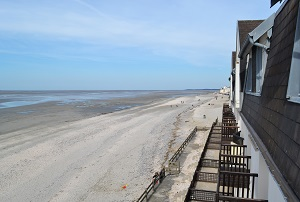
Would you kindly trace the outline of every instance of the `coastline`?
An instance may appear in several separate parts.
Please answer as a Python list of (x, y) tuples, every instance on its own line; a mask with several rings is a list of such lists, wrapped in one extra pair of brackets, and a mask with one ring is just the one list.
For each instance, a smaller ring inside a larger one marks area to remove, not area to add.
[[(32, 96), (45, 97), (47, 101), (16, 107), (0, 108), (1, 117), (0, 122), (0, 135), (32, 127), (36, 127), (42, 125), (46, 127), (52, 127), (61, 125), (65, 122), (71, 122), (115, 112), (139, 106), (143, 106), (155, 102), (163, 101), (167, 99), (171, 99), (176, 93), (169, 91), (138, 91), (138, 96), (129, 97), (123, 96), (107, 99), (100, 99), (97, 97), (84, 97), (88, 94), (95, 94), (104, 92), (106, 93), (111, 91), (5, 91), (1, 91), (0, 96), (8, 95), (4, 100), (1, 96), (0, 105), (2, 103), (11, 101), (9, 95), (18, 94), (22, 96), (28, 96), (28, 94)], [(71, 96), (75, 92), (75, 96), (65, 99), (58, 96), (71, 92)], [(205, 94), (206, 93), (210, 93), (210, 91), (195, 91), (194, 94), (199, 93)], [(178, 96), (184, 93), (188, 93), (188, 91), (178, 91)], [(110, 96), (117, 96), (119, 91), (112, 91), (115, 94)], [(131, 93), (136, 91), (123, 91)], [(53, 93), (56, 98), (57, 100), (53, 99)], [(148, 93), (142, 94), (145, 92), (153, 92), (148, 94)], [(50, 97), (46, 94), (50, 92)]]
[[(214, 99), (214, 94), (205, 94), (205, 95), (165, 99), (150, 102), (144, 105), (116, 112), (69, 122), (64, 122), (55, 126), (45, 126), (39, 125), (10, 132), (0, 136), (0, 160), (2, 180), (0, 186), (3, 191), (0, 196), (7, 201), (29, 200), (40, 201), (76, 201), (80, 200), (95, 201), (102, 199), (109, 201), (131, 201), (137, 198), (151, 179), (153, 173), (164, 164), (168, 154), (172, 155), (186, 137), (188, 131), (198, 124), (197, 117), (192, 120), (186, 120), (206, 102)], [(128, 184), (126, 190), (120, 189), (124, 184)]]

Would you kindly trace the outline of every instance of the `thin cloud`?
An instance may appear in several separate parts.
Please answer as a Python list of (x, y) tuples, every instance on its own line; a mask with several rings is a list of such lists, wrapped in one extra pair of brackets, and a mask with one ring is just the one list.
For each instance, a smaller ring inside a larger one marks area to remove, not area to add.
[[(148, 51), (152, 54), (156, 55), (180, 58), (192, 64), (197, 65), (202, 64), (207, 57), (205, 57), (206, 53), (212, 55), (221, 52), (231, 52), (233, 41), (228, 40), (234, 35), (235, 27), (235, 21), (232, 21), (229, 28), (226, 23), (225, 18), (232, 18), (229, 11), (223, 11), (226, 15), (223, 20), (221, 17), (211, 18), (211, 14), (204, 9), (198, 10), (199, 14), (194, 16), (186, 13), (185, 16), (177, 15), (182, 8), (195, 11), (191, 4), (177, 1), (172, 4), (163, 3), (165, 7), (179, 4), (171, 8), (165, 16), (162, 12), (150, 19), (140, 15), (141, 19), (125, 17), (117, 14), (110, 10), (103, 11), (99, 5), (95, 5), (82, 0), (75, 0), (71, 1), (62, 1), (57, 6), (55, 2), (48, 1), (40, 3), (33, 1), (22, 1), (17, 3), (0, 2), (0, 30), (5, 33), (16, 33), (18, 38), (21, 34), (24, 38), (33, 38), (48, 42), (57, 43), (57, 46), (64, 46), (65, 41), (80, 44), (80, 50), (76, 45), (70, 53), (75, 52), (74, 57), (80, 55), (81, 48), (86, 49), (93, 47), (96, 51), (104, 47), (136, 47)], [(56, 56), (56, 52), (50, 54), (48, 50), (42, 54)], [(62, 56), (70, 57), (64, 51), (59, 52)], [(203, 4), (195, 1), (197, 7)], [(217, 12), (222, 12), (221, 8), (217, 8)], [(139, 8), (131, 8), (134, 11)], [(38, 55), (42, 53), (32, 52)]]
[[(16, 9), (4, 14), (11, 16), (19, 16), (19, 18), (5, 21), (0, 24), (0, 29), (7, 32), (13, 32), (31, 34), (47, 39), (56, 40), (71, 39), (80, 41), (84, 43), (99, 44), (107, 44), (117, 46), (136, 46), (143, 47), (150, 50), (162, 50), (166, 49), (174, 50), (174, 48), (208, 48), (212, 46), (212, 42), (216, 40), (215, 36), (212, 36), (198, 30), (181, 29), (181, 27), (173, 27), (161, 25), (157, 22), (153, 23), (141, 20), (128, 20), (118, 19), (103, 12), (91, 5), (81, 0), (73, 0), (77, 3), (91, 11), (97, 15), (68, 11), (57, 10), (41, 8), (36, 8), (41, 11), (37, 13), (32, 12), (32, 8), (27, 7), (27, 12)], [(38, 16), (32, 17), (33, 13)], [(3, 14), (1, 17), (4, 18)]]

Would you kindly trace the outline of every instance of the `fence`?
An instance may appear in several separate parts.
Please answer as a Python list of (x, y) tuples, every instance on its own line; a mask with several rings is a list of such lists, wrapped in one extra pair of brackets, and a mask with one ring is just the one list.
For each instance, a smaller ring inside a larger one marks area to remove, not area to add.
[[(191, 200), (214, 201), (217, 199), (217, 195), (215, 191), (213, 191), (199, 190), (195, 189), (195, 185), (198, 180), (201, 180), (213, 182), (218, 182), (218, 176), (212, 173), (197, 172), (204, 165), (208, 167), (217, 168), (219, 167), (219, 160), (210, 159), (206, 159), (204, 158), (207, 150), (209, 146), (209, 141), (206, 141), (203, 151), (199, 159), (196, 171), (194, 174), (184, 201), (186, 202)], [(218, 119), (216, 119), (216, 120), (212, 125), (208, 138), (209, 139), (218, 126), (217, 127)]]
[(142, 202), (145, 198), (146, 202), (148, 200), (148, 196), (150, 193), (155, 191), (155, 190), (158, 186), (163, 180), (166, 177), (165, 172), (165, 168), (164, 168), (160, 171), (159, 175), (157, 172), (153, 177), (153, 180), (145, 190), (142, 195), (141, 195), (137, 201), (138, 202)]
[(187, 145), (190, 141), (195, 135), (197, 131), (197, 127), (195, 127), (191, 133), (182, 144), (170, 159), (169, 162), (172, 162), (177, 161), (179, 157)]
[[(145, 190), (142, 195), (141, 195), (137, 201), (137, 202), (141, 202), (145, 200), (147, 201), (150, 194), (153, 194), (150, 192), (154, 192), (157, 187), (158, 187), (159, 183), (161, 183), (166, 176), (165, 173), (165, 168), (163, 168), (158, 175), (154, 175), (153, 180), (150, 184)], [(169, 162), (169, 166), (172, 165), (174, 165), (174, 167), (181, 167), (176, 162), (187, 145), (195, 135), (197, 131), (197, 127), (195, 127), (188, 137), (186, 139), (174, 154), (170, 159)], [(179, 170), (175, 171), (178, 172), (179, 172)], [(177, 168), (179, 169), (181, 168)]]

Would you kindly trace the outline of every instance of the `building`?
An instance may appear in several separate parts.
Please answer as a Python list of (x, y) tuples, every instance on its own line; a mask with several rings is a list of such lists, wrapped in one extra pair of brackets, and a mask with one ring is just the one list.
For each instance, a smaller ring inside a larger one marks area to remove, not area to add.
[[(258, 179), (255, 188), (255, 198), (267, 199), (269, 201), (299, 201), (300, 197), (300, 23), (299, 0), (285, 0), (281, 5), (278, 11), (265, 20), (243, 21), (238, 21), (237, 26), (236, 45), (236, 49), (232, 54), (232, 69), (230, 78), (231, 82), (230, 103), (238, 123), (241, 136), (247, 146), (247, 154), (251, 156), (251, 171), (258, 173)], [(271, 0), (271, 6), (275, 4), (280, 0)]]
[(230, 88), (226, 86), (222, 87), (220, 90), (220, 94), (228, 95), (230, 92)]

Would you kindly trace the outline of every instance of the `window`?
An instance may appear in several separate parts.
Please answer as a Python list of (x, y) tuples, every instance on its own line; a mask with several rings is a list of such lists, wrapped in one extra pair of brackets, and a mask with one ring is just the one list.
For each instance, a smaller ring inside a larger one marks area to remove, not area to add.
[(249, 55), (248, 53), (247, 60), (247, 73), (246, 80), (247, 78), (246, 85), (246, 93), (250, 94), (259, 95), (261, 94), (261, 91), (263, 82), (264, 74), (264, 70), (266, 65), (267, 55), (266, 51), (262, 48), (255, 46), (253, 46), (252, 50)]
[[(294, 47), (293, 52), (289, 78), (287, 94), (287, 99), (292, 102), (300, 103), (300, 12), (298, 12), (297, 25), (295, 35), (294, 43)], [(300, 6), (299, 4), (299, 8), (300, 10)]]

